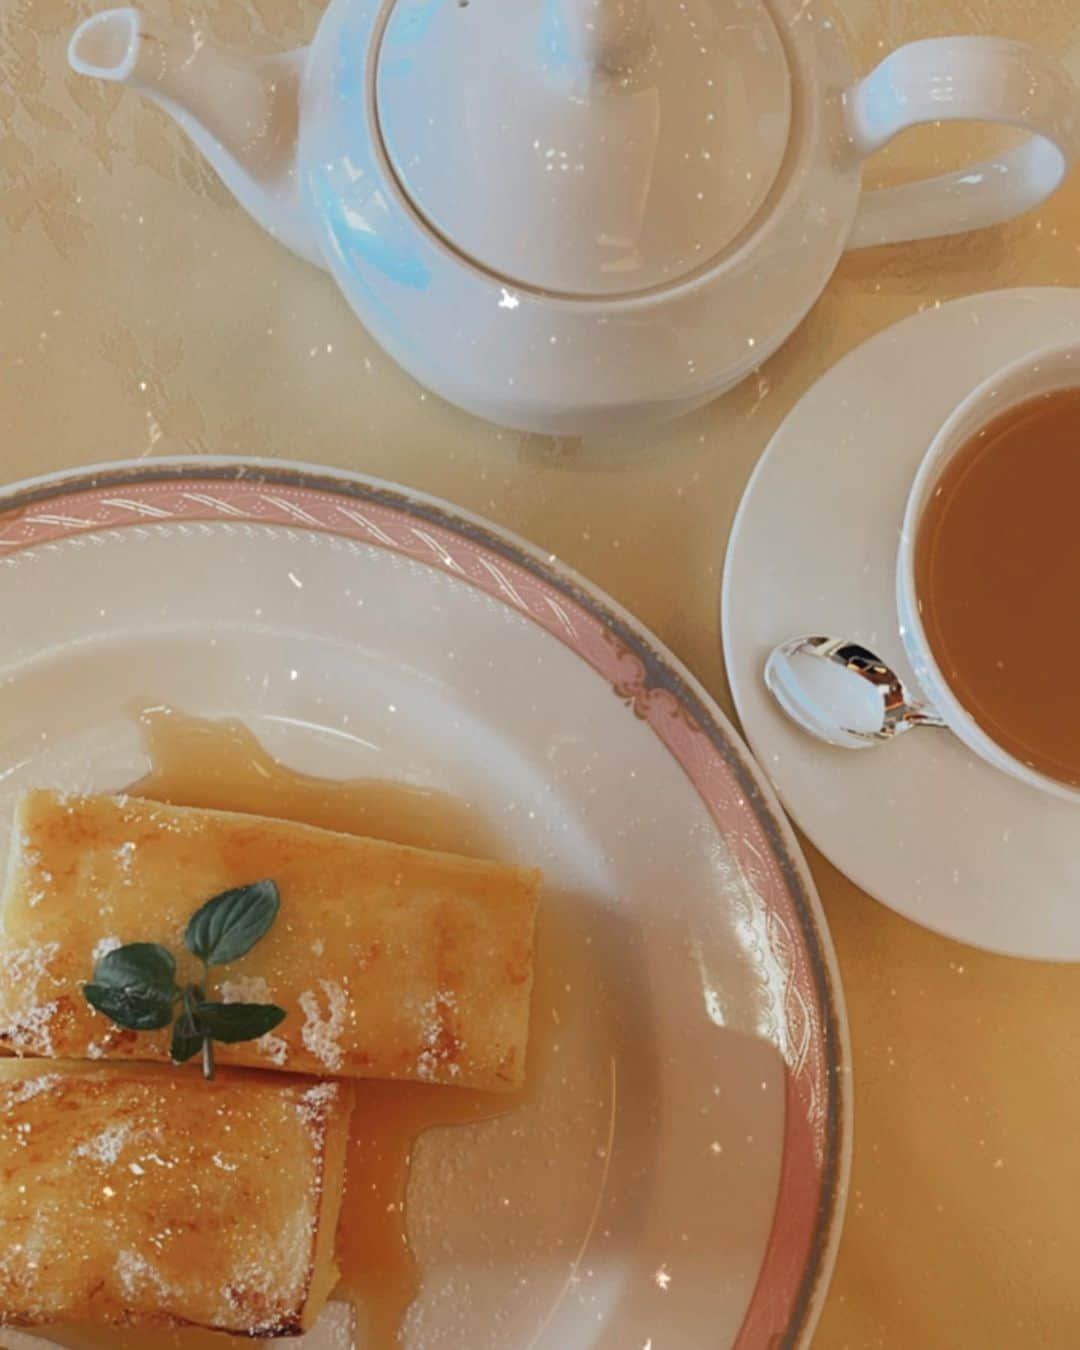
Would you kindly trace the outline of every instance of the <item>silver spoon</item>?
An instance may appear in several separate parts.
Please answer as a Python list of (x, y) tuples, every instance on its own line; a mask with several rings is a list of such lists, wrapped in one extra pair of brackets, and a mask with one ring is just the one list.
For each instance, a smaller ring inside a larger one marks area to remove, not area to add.
[(831, 745), (849, 749), (861, 749), (886, 742), (915, 727), (943, 727), (946, 723), (932, 707), (913, 698), (893, 670), (873, 652), (850, 640), (808, 635), (777, 646), (766, 661), (764, 676), (767, 687), (788, 717), (806, 732)]

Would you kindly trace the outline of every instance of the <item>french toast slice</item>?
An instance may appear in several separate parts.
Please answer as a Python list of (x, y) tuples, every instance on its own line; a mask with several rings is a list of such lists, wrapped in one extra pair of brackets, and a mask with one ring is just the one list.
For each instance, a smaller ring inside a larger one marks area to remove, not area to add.
[[(533, 971), (533, 940), (539, 873), (258, 816), (167, 805), (130, 796), (69, 796), (33, 789), (19, 803), (0, 918), (0, 1045), (25, 1056), (166, 1059), (169, 1032), (124, 1032), (88, 1006), (81, 992), (102, 952), (120, 944), (157, 941), (182, 956), (182, 929), (199, 904), (225, 890), (267, 878), (278, 883), (282, 908), (270, 931), (242, 960), (211, 972), (208, 996), (229, 1001), (276, 1003), (288, 1014), (278, 1029), (257, 1041), (218, 1047), (219, 1062), (315, 1074), (419, 1080), (494, 1091), (515, 1089), (523, 1083)], [(203, 981), (193, 957), (179, 978)]]
[(196, 1069), (133, 1063), (103, 1064), (8, 1059), (0, 1062), (0, 1325), (33, 1327), (64, 1323), (157, 1327), (194, 1326), (255, 1338), (297, 1335), (313, 1325), (338, 1280), (334, 1251), (352, 1103), (352, 1085), (267, 1072), (222, 1071), (214, 1081), (205, 1081)]

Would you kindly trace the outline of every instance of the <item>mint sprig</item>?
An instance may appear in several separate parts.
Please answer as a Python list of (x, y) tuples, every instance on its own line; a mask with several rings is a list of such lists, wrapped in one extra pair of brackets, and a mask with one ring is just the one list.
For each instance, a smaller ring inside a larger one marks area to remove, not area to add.
[(287, 1014), (274, 1004), (217, 1002), (207, 999), (205, 988), (211, 967), (232, 963), (248, 953), (271, 929), (280, 908), (280, 895), (274, 881), (266, 880), (224, 892), (203, 904), (188, 921), (183, 938), (185, 948), (203, 962), (205, 981), (181, 986), (176, 982), (176, 960), (166, 948), (156, 943), (132, 943), (105, 954), (95, 965), (93, 981), (82, 988), (89, 1004), (123, 1028), (138, 1031), (160, 1030), (172, 1024), (170, 1058), (180, 1064), (202, 1052), (204, 1078), (214, 1078), (214, 1041), (229, 1044), (260, 1038), (278, 1026)]

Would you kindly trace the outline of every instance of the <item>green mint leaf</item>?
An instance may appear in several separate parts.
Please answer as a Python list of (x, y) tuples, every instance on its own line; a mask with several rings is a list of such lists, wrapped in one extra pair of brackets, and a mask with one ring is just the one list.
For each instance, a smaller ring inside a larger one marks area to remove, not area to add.
[(82, 986), (87, 1003), (123, 1028), (136, 1031), (158, 1030), (169, 1025), (173, 1015), (173, 1007), (171, 998), (163, 998), (158, 991), (149, 996), (128, 989), (93, 983)]
[(176, 963), (170, 952), (160, 945), (151, 943), (135, 943), (117, 948), (101, 957), (95, 966), (94, 984), (140, 994), (148, 998), (158, 996), (171, 1004), (180, 995), (175, 981)]
[(194, 1008), (196, 1024), (207, 1036), (224, 1043), (235, 1043), (256, 1039), (270, 1032), (282, 1022), (286, 1015), (284, 1010), (272, 1004), (202, 1002)]
[(207, 901), (193, 916), (187, 926), (184, 936), (185, 947), (209, 966), (229, 964), (249, 952), (268, 931), (276, 918), (280, 903), (278, 888), (272, 880), (265, 880), (253, 884), (230, 890)]
[(83, 987), (84, 995), (91, 1006), (125, 1029), (140, 1031), (161, 1029), (171, 1023), (174, 1003), (180, 994), (175, 981), (175, 961), (169, 952), (158, 944), (138, 943), (121, 947), (108, 953), (97, 962), (93, 981)]
[(190, 1020), (186, 1013), (182, 1013), (174, 1023), (170, 1047), (170, 1059), (177, 1064), (184, 1063), (199, 1053), (203, 1045), (204, 1037), (193, 1030)]

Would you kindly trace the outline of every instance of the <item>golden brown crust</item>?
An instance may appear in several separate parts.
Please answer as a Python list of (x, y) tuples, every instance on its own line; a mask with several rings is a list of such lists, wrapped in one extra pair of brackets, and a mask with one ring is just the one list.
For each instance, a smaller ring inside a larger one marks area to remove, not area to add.
[(0, 943), (0, 1045), (33, 1056), (166, 1058), (168, 1034), (125, 1033), (90, 1010), (80, 990), (107, 944), (155, 940), (179, 951), (182, 928), (197, 904), (224, 889), (270, 876), (281, 889), (282, 911), (270, 934), (245, 958), (214, 976), (220, 998), (280, 1003), (288, 1015), (278, 1032), (260, 1042), (222, 1048), (222, 1062), (346, 1076), (418, 1079), (490, 1090), (513, 1090), (523, 1081), (531, 988), (538, 873), (404, 847), (256, 816), (167, 806), (131, 797), (66, 797), (35, 790), (22, 798), (3, 910)]
[(332, 1288), (336, 1209), (325, 1197), (340, 1196), (352, 1094), (349, 1086), (278, 1074), (225, 1072), (209, 1084), (196, 1071), (138, 1064), (103, 1065), (11, 1060), (0, 1063), (0, 1325), (37, 1326), (61, 1321), (153, 1327), (192, 1325), (247, 1336), (292, 1336), (312, 1325)]

